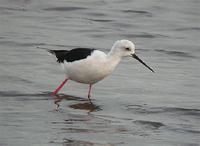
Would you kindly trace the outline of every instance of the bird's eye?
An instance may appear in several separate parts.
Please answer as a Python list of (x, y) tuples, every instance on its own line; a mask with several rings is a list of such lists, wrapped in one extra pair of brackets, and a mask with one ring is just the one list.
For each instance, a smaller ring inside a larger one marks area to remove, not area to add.
[(127, 47), (126, 49), (125, 47), (125, 50), (130, 51), (131, 49)]

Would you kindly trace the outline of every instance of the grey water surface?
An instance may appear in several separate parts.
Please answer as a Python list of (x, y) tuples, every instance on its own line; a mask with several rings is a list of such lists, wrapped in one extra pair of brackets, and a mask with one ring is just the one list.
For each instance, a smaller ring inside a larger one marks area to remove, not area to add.
[[(0, 0), (0, 146), (127, 146), (200, 146), (200, 40), (200, 0), (194, 0), (83, 0)], [(70, 81), (65, 86), (58, 96), (50, 96), (51, 92), (64, 80), (64, 75), (60, 67), (56, 62), (55, 58), (41, 48), (58, 49), (71, 49), (75, 47), (93, 47), (108, 52), (114, 42), (119, 39), (128, 39), (136, 43), (136, 53), (150, 66), (154, 69), (156, 73), (152, 73), (141, 64), (132, 58), (127, 58), (121, 62), (117, 69), (113, 74), (94, 86), (92, 93), (93, 106), (89, 104), (87, 98), (88, 86)]]

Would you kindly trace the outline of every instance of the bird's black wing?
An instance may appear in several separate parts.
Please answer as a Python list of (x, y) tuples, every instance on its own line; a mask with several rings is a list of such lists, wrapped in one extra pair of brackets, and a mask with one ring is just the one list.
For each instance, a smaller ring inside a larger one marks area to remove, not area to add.
[(92, 52), (96, 49), (84, 48), (76, 48), (69, 51), (67, 50), (49, 50), (47, 51), (53, 54), (57, 57), (57, 62), (62, 63), (63, 63), (65, 59), (67, 62), (71, 62), (87, 58), (88, 56), (92, 54)]

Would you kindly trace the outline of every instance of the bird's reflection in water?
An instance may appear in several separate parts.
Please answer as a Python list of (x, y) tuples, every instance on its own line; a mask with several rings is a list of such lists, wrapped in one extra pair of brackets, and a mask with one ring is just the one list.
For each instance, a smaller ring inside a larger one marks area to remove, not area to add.
[(54, 97), (54, 102), (56, 105), (56, 109), (54, 110), (59, 111), (60, 103), (61, 101), (66, 100), (72, 100), (79, 101), (79, 103), (77, 103), (69, 105), (69, 107), (74, 109), (85, 110), (89, 112), (92, 112), (101, 110), (100, 106), (96, 105), (95, 104), (90, 102), (89, 100), (88, 102), (88, 99), (75, 96), (71, 95), (64, 94), (60, 94), (52, 96)]

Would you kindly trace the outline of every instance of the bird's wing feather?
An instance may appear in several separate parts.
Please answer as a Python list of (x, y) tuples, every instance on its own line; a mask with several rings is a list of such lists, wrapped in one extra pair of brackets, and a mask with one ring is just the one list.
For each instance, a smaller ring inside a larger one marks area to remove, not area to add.
[(87, 58), (88, 56), (92, 54), (92, 52), (96, 49), (84, 48), (76, 48), (69, 51), (67, 50), (46, 50), (52, 54), (54, 54), (57, 58), (57, 62), (62, 63), (63, 63), (65, 59), (67, 62), (71, 62)]

